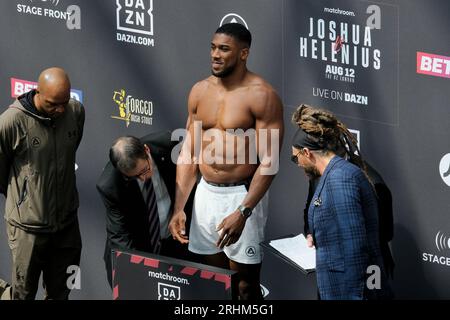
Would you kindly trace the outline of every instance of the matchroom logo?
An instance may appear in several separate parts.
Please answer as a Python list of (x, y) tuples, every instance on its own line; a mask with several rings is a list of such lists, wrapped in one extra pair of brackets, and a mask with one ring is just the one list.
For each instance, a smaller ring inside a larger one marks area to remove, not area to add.
[(112, 116), (110, 117), (117, 120), (125, 121), (127, 128), (131, 122), (135, 123), (148, 125), (152, 125), (153, 119), (153, 103), (152, 101), (136, 98), (130, 95), (127, 95), (125, 89), (121, 89), (116, 92), (115, 90), (112, 98), (116, 105), (118, 111), (118, 115)]
[[(37, 87), (37, 83), (31, 81), (18, 79), (16, 78), (11, 78), (11, 98), (15, 98)], [(70, 96), (74, 99), (82, 103), (83, 103), (83, 92), (80, 90), (75, 89), (71, 89)]]
[(417, 52), (417, 73), (422, 74), (439, 77), (450, 78), (450, 57), (433, 54), (422, 52)]
[(154, 43), (153, 16), (153, 0), (116, 0), (116, 12), (117, 30), (116, 37), (117, 41), (124, 42), (153, 47)]

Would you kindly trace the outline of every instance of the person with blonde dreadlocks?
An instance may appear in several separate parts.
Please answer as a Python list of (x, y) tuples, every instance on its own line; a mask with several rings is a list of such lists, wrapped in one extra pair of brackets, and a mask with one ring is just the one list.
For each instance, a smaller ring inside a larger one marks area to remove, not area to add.
[[(377, 199), (373, 188), (364, 171), (365, 166), (357, 150), (354, 138), (344, 125), (335, 118), (331, 113), (302, 104), (292, 118), (299, 127), (293, 138), (292, 145), (292, 160), (303, 169), (308, 177), (320, 177), (308, 210), (308, 223), (311, 234), (310, 244), (316, 246), (316, 268), (317, 282), (320, 298), (325, 300), (334, 299), (340, 300), (349, 299), (379, 299), (391, 297), (391, 292), (385, 273), (379, 242)], [(338, 155), (342, 149), (347, 150), (348, 156), (360, 166), (347, 161)]]
[[(377, 197), (380, 246), (386, 274), (388, 278), (393, 279), (395, 263), (390, 249), (389, 242), (392, 241), (394, 235), (393, 220), (392, 195), (390, 190), (380, 174), (376, 169), (360, 156), (360, 154), (355, 137), (351, 134), (346, 125), (337, 120), (339, 128), (342, 132), (340, 142), (336, 147), (335, 153), (341, 157), (360, 167), (364, 172), (373, 186)], [(308, 222), (308, 211), (311, 201), (320, 179), (320, 176), (316, 176), (308, 174), (309, 181), (307, 200), (303, 211), (304, 221), (304, 233), (310, 247), (314, 245)], [(330, 117), (335, 116), (324, 110), (319, 110), (313, 107), (303, 104), (297, 110), (292, 116), (292, 122), (297, 126), (301, 116), (300, 109), (305, 117), (306, 113), (310, 115), (319, 112), (326, 114)]]

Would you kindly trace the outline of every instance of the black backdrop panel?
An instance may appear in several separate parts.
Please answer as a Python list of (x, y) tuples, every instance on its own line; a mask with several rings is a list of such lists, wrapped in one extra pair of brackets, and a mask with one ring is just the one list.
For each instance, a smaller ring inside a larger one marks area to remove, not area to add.
[[(332, 110), (352, 129), (358, 131), (363, 155), (383, 176), (393, 195), (394, 203), (395, 235), (392, 247), (396, 265), (394, 284), (398, 298), (450, 298), (450, 264), (448, 202), (450, 176), (444, 176), (450, 166), (450, 146), (448, 142), (450, 119), (448, 115), (450, 43), (448, 39), (450, 3), (446, 0), (385, 0), (381, 1), (345, 0), (250, 0), (246, 1), (192, 0), (96, 0), (9, 0), (0, 2), (0, 31), (1, 39), (0, 62), (0, 105), (3, 111), (12, 101), (11, 78), (34, 82), (42, 69), (55, 65), (65, 68), (70, 76), (73, 88), (79, 90), (86, 108), (86, 120), (84, 136), (77, 155), (77, 180), (80, 196), (79, 218), (83, 242), (80, 288), (72, 291), (71, 299), (111, 299), (111, 291), (107, 283), (103, 260), (105, 233), (105, 210), (95, 188), (96, 181), (107, 160), (108, 149), (115, 138), (128, 134), (141, 136), (153, 131), (183, 128), (187, 115), (186, 101), (192, 85), (210, 74), (209, 50), (212, 34), (222, 20), (246, 23), (254, 38), (248, 63), (249, 69), (261, 75), (273, 85), (284, 101), (286, 130), (279, 172), (270, 190), (270, 212), (266, 228), (267, 239), (292, 233), (297, 234), (303, 231), (302, 213), (307, 190), (307, 181), (303, 173), (290, 162), (290, 140), (295, 129), (290, 123), (290, 117), (296, 106), (304, 102)], [(267, 254), (262, 269), (262, 282), (268, 299), (316, 299), (315, 277), (299, 274), (277, 258)], [(0, 223), (0, 278), (10, 280), (11, 261), (3, 219)], [(341, 23), (347, 28), (348, 38), (336, 39), (332, 33), (336, 24), (336, 36), (346, 34), (340, 30)], [(353, 28), (359, 28), (360, 38), (352, 40)], [(67, 11), (73, 13), (68, 23), (63, 17)], [(120, 116), (120, 106), (126, 110), (125, 118)], [(310, 21), (313, 21), (313, 34), (309, 37)], [(368, 31), (371, 37), (364, 44), (364, 36)], [(367, 54), (368, 67), (361, 65)], [(345, 49), (350, 58), (342, 61)], [(332, 47), (338, 51), (333, 62)], [(4, 208), (4, 199), (0, 196), (0, 208)], [(426, 54), (418, 62), (418, 52)], [(365, 31), (367, 23), (375, 29)], [(301, 50), (301, 40), (307, 47)]]

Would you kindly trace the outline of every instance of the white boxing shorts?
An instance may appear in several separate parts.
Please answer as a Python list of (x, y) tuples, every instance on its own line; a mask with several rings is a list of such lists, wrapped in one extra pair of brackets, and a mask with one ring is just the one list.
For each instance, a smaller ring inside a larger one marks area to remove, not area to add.
[(220, 187), (209, 184), (202, 178), (197, 187), (194, 200), (191, 225), (189, 235), (189, 251), (199, 254), (206, 255), (216, 254), (223, 251), (229, 259), (239, 263), (248, 264), (256, 264), (261, 263), (263, 257), (263, 253), (259, 244), (264, 240), (264, 231), (268, 213), (268, 191), (253, 210), (252, 214), (247, 220), (241, 236), (237, 242), (222, 249), (218, 248), (216, 245), (222, 231), (216, 231), (217, 227), (222, 221), (226, 217), (235, 211), (242, 203), (247, 194), (245, 185)]

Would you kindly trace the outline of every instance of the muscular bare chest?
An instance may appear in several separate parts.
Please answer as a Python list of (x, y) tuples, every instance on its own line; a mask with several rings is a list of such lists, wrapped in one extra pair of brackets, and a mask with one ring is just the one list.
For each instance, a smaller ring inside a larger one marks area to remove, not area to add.
[(201, 121), (203, 130), (207, 130), (213, 128), (217, 128), (222, 130), (231, 129), (236, 129), (240, 128), (244, 130), (254, 126), (254, 118), (251, 111), (251, 100), (245, 95), (245, 91), (239, 89), (229, 92), (214, 90), (209, 90), (199, 102), (197, 106), (196, 120)]

